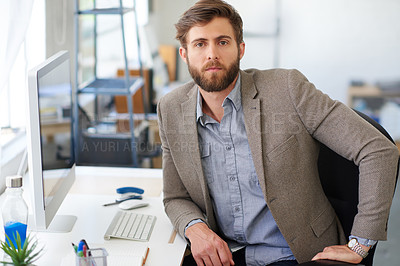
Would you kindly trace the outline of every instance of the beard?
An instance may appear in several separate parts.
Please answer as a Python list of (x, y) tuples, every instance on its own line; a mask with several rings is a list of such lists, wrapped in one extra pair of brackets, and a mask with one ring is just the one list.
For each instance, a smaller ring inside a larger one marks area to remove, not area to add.
[[(238, 54), (237, 59), (230, 65), (226, 68), (222, 65), (216, 60), (211, 61), (207, 63), (204, 67), (202, 67), (200, 71), (194, 67), (190, 64), (189, 57), (187, 57), (188, 69), (193, 79), (197, 85), (205, 91), (210, 92), (217, 92), (225, 90), (235, 79), (239, 71), (240, 63), (240, 58)], [(207, 78), (206, 76), (206, 69), (212, 67), (217, 67), (222, 69), (221, 71), (226, 70), (221, 76), (219, 73), (211, 73), (211, 76)]]

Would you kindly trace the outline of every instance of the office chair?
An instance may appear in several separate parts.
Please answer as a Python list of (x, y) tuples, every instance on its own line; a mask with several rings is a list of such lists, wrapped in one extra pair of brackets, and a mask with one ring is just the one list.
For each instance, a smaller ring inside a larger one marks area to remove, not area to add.
[[(351, 230), (353, 224), (354, 218), (357, 213), (359, 173), (358, 167), (352, 162), (342, 157), (321, 143), (318, 161), (318, 167), (320, 178), (324, 191), (333, 207), (342, 225), (345, 234), (347, 238), (350, 236)], [(355, 112), (375, 127), (392, 142), (394, 143), (393, 140), (385, 129), (375, 121), (366, 115), (360, 112), (355, 110)], [(312, 262), (307, 262), (299, 265), (305, 266), (334, 265), (355, 265), (341, 262), (337, 262), (322, 260), (324, 261)], [(372, 266), (373, 262), (373, 258), (377, 244), (369, 250), (369, 255), (358, 265)], [(397, 178), (398, 174), (396, 174), (396, 184), (397, 182)]]

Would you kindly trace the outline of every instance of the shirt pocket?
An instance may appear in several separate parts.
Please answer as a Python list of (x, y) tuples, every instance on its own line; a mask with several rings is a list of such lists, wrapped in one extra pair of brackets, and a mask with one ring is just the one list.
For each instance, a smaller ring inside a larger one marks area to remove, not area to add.
[(214, 182), (214, 178), (213, 171), (212, 172), (213, 165), (211, 153), (211, 145), (208, 143), (204, 144), (201, 144), (200, 147), (200, 153), (202, 165), (203, 172), (205, 176), (208, 183), (210, 183)]

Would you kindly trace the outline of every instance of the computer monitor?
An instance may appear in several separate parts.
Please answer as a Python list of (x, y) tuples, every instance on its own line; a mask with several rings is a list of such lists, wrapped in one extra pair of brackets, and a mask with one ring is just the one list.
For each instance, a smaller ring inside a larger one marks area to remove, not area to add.
[(34, 231), (63, 232), (70, 232), (77, 218), (73, 216), (65, 216), (55, 215), (75, 180), (75, 163), (73, 133), (72, 98), (72, 89), (70, 77), (70, 66), (69, 55), (67, 51), (62, 51), (52, 56), (28, 72), (28, 101), (27, 130), (29, 182), (32, 205), (32, 214), (29, 218), (28, 228)]

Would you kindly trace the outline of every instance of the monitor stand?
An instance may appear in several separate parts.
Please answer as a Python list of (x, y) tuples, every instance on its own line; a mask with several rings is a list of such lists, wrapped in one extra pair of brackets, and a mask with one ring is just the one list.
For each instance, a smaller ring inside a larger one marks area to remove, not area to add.
[(38, 232), (59, 233), (67, 233), (72, 231), (73, 227), (74, 226), (77, 219), (77, 217), (72, 215), (55, 215), (49, 226), (47, 229), (37, 229), (36, 226), (30, 221), (33, 221), (33, 216), (30, 215), (28, 221), (28, 230)]

